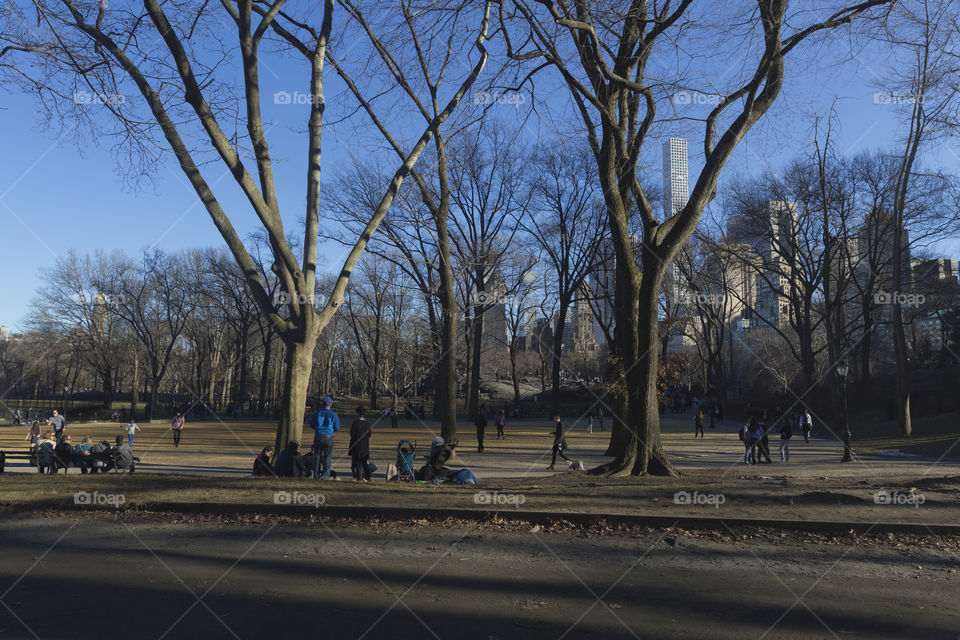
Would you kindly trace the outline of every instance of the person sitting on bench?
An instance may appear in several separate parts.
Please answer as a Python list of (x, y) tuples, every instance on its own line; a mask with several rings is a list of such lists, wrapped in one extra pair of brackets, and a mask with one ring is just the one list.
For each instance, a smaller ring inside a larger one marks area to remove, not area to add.
[(116, 445), (112, 451), (115, 462), (115, 467), (120, 470), (127, 469), (131, 472), (135, 472), (134, 459), (132, 449), (122, 436), (116, 436)]
[(55, 473), (56, 469), (55, 464), (55, 456), (54, 449), (56, 445), (55, 435), (52, 431), (45, 432), (42, 438), (36, 445), (38, 468), (38, 473)]

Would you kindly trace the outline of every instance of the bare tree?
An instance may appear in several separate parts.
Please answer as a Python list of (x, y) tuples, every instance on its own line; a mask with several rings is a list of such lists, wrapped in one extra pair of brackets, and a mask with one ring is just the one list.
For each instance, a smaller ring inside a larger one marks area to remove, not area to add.
[[(693, 0), (652, 4), (637, 0), (624, 7), (622, 3), (516, 0), (500, 5), (510, 57), (526, 64), (521, 83), (532, 73), (545, 67), (557, 73), (566, 87), (596, 163), (604, 197), (617, 266), (615, 306), (618, 353), (623, 362), (628, 396), (628, 414), (623, 422), (614, 422), (614, 429), (628, 429), (628, 436), (612, 462), (596, 469), (594, 473), (675, 474), (662, 449), (656, 393), (658, 329), (657, 300), (666, 270), (693, 232), (706, 205), (715, 197), (717, 180), (738, 143), (775, 102), (784, 81), (784, 58), (809, 36), (850, 23), (865, 12), (892, 0), (868, 0), (856, 3), (839, 3), (824, 10), (825, 18), (802, 23), (813, 11), (806, 8), (796, 15), (788, 14), (788, 0), (760, 0), (750, 9), (716, 2), (709, 11), (692, 14)], [(696, 50), (699, 37), (716, 44), (718, 30), (737, 40), (733, 51), (721, 53), (712, 47), (710, 53), (735, 57), (744, 75), (728, 74), (729, 86), (718, 90), (715, 77), (696, 88), (684, 79), (685, 89), (723, 96), (704, 120), (703, 142), (704, 166), (696, 178), (689, 200), (676, 211), (668, 211), (662, 222), (654, 212), (637, 178), (640, 154), (657, 116), (657, 108), (672, 97), (662, 89), (662, 78), (648, 77), (647, 63), (656, 58), (671, 67), (683, 67), (682, 52)], [(634, 208), (640, 212), (641, 265), (635, 264), (630, 219)], [(668, 50), (668, 60), (652, 57), (662, 49)]]

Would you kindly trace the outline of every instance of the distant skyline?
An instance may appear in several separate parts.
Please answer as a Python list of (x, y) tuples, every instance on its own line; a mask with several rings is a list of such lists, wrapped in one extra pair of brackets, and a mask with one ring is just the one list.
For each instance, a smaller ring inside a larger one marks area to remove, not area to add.
[[(124, 183), (109, 141), (104, 141), (105, 150), (89, 144), (79, 149), (71, 136), (58, 140), (50, 128), (38, 122), (33, 97), (7, 93), (0, 104), (0, 125), (7, 153), (0, 155), (0, 226), (4, 242), (0, 257), (0, 324), (22, 332), (30, 301), (40, 283), (38, 269), (52, 267), (57, 256), (72, 248), (82, 253), (123, 249), (132, 255), (155, 244), (172, 251), (192, 247), (225, 246), (205, 210), (170, 156), (152, 172), (153, 182), (134, 190)], [(877, 98), (876, 74), (857, 60), (844, 66), (810, 70), (800, 59), (789, 64), (783, 94), (772, 110), (738, 148), (721, 177), (721, 194), (732, 175), (753, 176), (779, 169), (794, 156), (812, 151), (813, 116), (833, 110), (837, 116), (831, 138), (837, 152), (846, 155), (893, 145), (898, 134), (897, 105)], [(293, 231), (304, 210), (305, 147), (303, 130), (306, 106), (273, 101), (275, 92), (302, 90), (302, 69), (283, 69), (282, 75), (264, 76), (264, 114), (273, 124), (269, 136), (275, 162), (278, 191), (288, 230)], [(703, 163), (702, 122), (679, 119), (660, 123), (641, 151), (653, 180), (662, 185), (660, 172), (662, 145), (670, 136), (689, 140), (689, 174), (694, 181)], [(324, 129), (324, 180), (333, 181), (336, 172), (369, 150), (382, 151), (379, 138), (372, 138), (365, 146), (354, 143), (359, 130), (350, 123)], [(204, 172), (242, 237), (260, 228), (255, 214), (221, 162), (206, 166)], [(960, 174), (960, 156), (946, 144), (922, 164), (952, 174)], [(524, 123), (525, 143), (550, 136), (558, 146), (572, 141), (546, 123)], [(338, 243), (320, 243), (321, 271), (338, 271), (346, 249)], [(673, 96), (676, 105), (702, 105), (705, 114), (714, 96), (680, 91)], [(935, 249), (942, 257), (959, 257), (957, 238), (943, 238)], [(497, 115), (506, 119), (519, 111), (519, 105), (505, 101)], [(331, 123), (337, 111), (350, 108), (331, 99)], [(722, 197), (710, 206), (718, 208)]]

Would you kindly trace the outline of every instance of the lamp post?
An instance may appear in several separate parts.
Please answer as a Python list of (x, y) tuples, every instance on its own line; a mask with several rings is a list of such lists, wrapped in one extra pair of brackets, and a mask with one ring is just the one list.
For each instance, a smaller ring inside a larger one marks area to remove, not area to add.
[(849, 423), (847, 408), (846, 378), (849, 371), (849, 366), (845, 360), (841, 360), (837, 365), (836, 370), (841, 382), (840, 388), (841, 398), (841, 408), (844, 431), (844, 454), (840, 462), (850, 462), (852, 459), (852, 436)]

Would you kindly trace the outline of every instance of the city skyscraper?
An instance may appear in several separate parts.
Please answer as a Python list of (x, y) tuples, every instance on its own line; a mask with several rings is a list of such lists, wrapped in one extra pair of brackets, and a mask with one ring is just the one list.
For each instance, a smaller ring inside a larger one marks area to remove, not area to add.
[(668, 218), (674, 215), (685, 206), (689, 197), (688, 168), (687, 141), (683, 138), (669, 138), (663, 145), (663, 179), (664, 217)]

